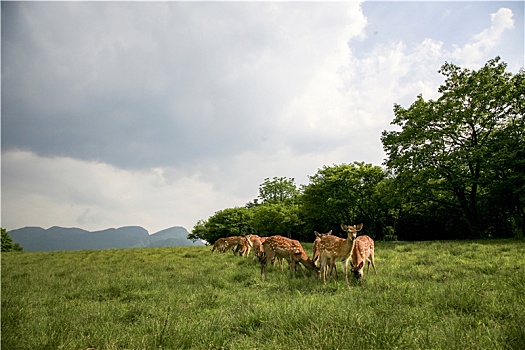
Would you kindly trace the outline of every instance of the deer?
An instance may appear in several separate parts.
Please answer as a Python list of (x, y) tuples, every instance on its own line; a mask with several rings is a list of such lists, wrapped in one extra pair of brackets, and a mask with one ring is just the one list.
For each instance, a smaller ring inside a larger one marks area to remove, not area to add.
[[(358, 281), (362, 279), (364, 274), (364, 263), (367, 262), (367, 274), (370, 268), (371, 263), (376, 275), (377, 273), (374, 260), (374, 241), (367, 235), (357, 237), (354, 241), (352, 251), (350, 256), (345, 262), (345, 269), (347, 269), (348, 261), (350, 261), (351, 265), (351, 270), (352, 274), (356, 277)], [(349, 285), (348, 278), (346, 275), (346, 281), (348, 287)]]
[[(267, 238), (268, 237), (262, 237), (256, 236), (256, 237), (253, 241), (253, 245), (254, 255), (253, 260), (259, 260), (259, 262), (264, 255), (263, 247), (263, 244)], [(283, 271), (283, 258), (281, 257), (277, 257), (278, 262), (281, 268), (281, 271)], [(275, 264), (275, 258), (271, 263)]]
[(229, 247), (232, 251), (234, 255), (238, 255), (236, 254), (239, 253), (240, 249), (245, 242), (245, 241), (244, 237), (240, 236), (230, 236), (232, 237), (228, 237)]
[[(275, 258), (287, 259), (292, 276), (295, 277), (295, 271), (298, 264), (301, 264), (308, 269), (308, 270), (317, 274), (319, 270), (313, 263), (307, 255), (299, 241), (290, 239), (282, 236), (277, 235), (275, 236), (267, 237), (263, 244), (263, 255), (260, 259), (261, 265), (261, 279), (266, 280), (266, 274), (267, 264)], [(301, 268), (301, 272), (304, 274)]]
[(254, 260), (255, 258), (255, 245), (261, 238), (257, 235), (247, 235), (245, 236), (247, 240), (247, 241), (243, 248), (243, 256), (246, 257), (249, 255), (253, 247), (254, 249)]
[(263, 251), (263, 247), (262, 245), (266, 239), (266, 237), (260, 237), (256, 235), (253, 236), (255, 237), (252, 241), (254, 255), (253, 260), (258, 260), (262, 257)]
[(224, 252), (231, 250), (233, 250), (233, 251), (235, 255), (235, 249), (242, 238), (241, 236), (231, 236), (225, 238), (224, 247)]
[(238, 253), (240, 255), (238, 256), (246, 257), (252, 247), (252, 243), (248, 236), (239, 236), (241, 237), (240, 241), (238, 238), (237, 243), (237, 245), (233, 247), (234, 254)]
[[(347, 238), (345, 239), (336, 236), (326, 235), (320, 239), (319, 245), (319, 249), (321, 264), (321, 274), (324, 282), (326, 282), (327, 276), (327, 267), (330, 263), (330, 275), (335, 265), (336, 261), (346, 260), (351, 254), (353, 246), (353, 241), (356, 237), (358, 232), (362, 230), (363, 225), (362, 223), (358, 225), (350, 225), (342, 224), (341, 227), (347, 234)], [(343, 264), (343, 272), (347, 277), (347, 265)]]
[(223, 253), (226, 249), (227, 245), (227, 241), (226, 238), (220, 238), (216, 240), (211, 251), (213, 253), (216, 249), (219, 253)]
[(232, 236), (221, 239), (220, 237), (215, 243), (219, 245), (217, 249), (221, 252), (225, 252), (232, 249), (234, 255), (237, 255), (237, 253), (242, 256), (242, 252), (246, 245), (249, 245), (248, 240), (243, 236)]
[(332, 231), (331, 229), (328, 233), (320, 233), (316, 231), (314, 231), (316, 238), (313, 243), (312, 250), (313, 248), (313, 255), (312, 259), (313, 263), (317, 266), (316, 262), (318, 261), (320, 256), (319, 245), (320, 242), (322, 237), (329, 235), (331, 235)]
[(240, 256), (245, 257), (248, 255), (251, 250), (252, 246), (252, 241), (251, 243), (250, 236), (249, 234), (244, 236), (244, 240), (243, 244), (238, 246), (237, 248), (237, 252), (238, 252)]
[[(313, 243), (313, 255), (312, 260), (317, 267), (317, 261), (318, 261), (320, 257), (319, 244), (321, 240), (322, 237), (331, 235), (332, 234), (332, 230), (328, 231), (330, 232), (324, 233), (320, 233), (316, 231), (314, 231), (316, 238)], [(333, 267), (333, 271), (331, 268), (329, 275), (330, 275), (330, 277), (335, 270), (335, 276), (337, 279), (337, 268), (335, 263), (334, 263)], [(330, 265), (330, 260), (328, 262)]]

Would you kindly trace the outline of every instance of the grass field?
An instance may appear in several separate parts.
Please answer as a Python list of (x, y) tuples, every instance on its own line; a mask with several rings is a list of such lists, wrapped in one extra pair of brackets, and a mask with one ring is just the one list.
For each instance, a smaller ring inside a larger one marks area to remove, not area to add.
[[(1, 290), (1, 349), (328, 349), (525, 349), (525, 240), (489, 240), (484, 241), (408, 242), (376, 242), (376, 262), (378, 274), (365, 275), (365, 282), (359, 285), (355, 281), (347, 288), (339, 266), (339, 278), (324, 284), (320, 279), (299, 277), (294, 279), (276, 267), (269, 267), (267, 281), (261, 281), (259, 265), (251, 260), (228, 254), (210, 253), (210, 247), (187, 247), (39, 253), (2, 253)], [(303, 244), (310, 254), (312, 244)]]

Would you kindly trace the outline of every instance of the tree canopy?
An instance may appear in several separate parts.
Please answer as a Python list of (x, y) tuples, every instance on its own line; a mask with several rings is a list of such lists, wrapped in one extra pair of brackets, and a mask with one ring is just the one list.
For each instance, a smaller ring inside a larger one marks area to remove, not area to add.
[(338, 230), (341, 223), (349, 224), (358, 222), (367, 222), (369, 229), (378, 218), (376, 194), (378, 184), (387, 176), (382, 167), (356, 162), (352, 164), (335, 165), (330, 167), (325, 166), (314, 175), (310, 177), (310, 183), (304, 187), (302, 199), (302, 211), (305, 217), (314, 225), (313, 229), (329, 231), (330, 229)]
[(490, 197), (495, 194), (490, 189), (506, 192), (510, 190), (505, 174), (512, 178), (513, 185), (521, 185), (522, 190), (514, 189), (512, 207), (519, 206), (513, 219), (523, 222), (523, 172), (519, 176), (519, 170), (523, 168), (524, 97), (523, 70), (515, 76), (505, 71), (507, 65), (497, 58), (490, 61), (478, 71), (464, 69), (449, 63), (444, 64), (440, 71), (446, 78), (445, 83), (439, 89), (441, 96), (436, 100), (425, 101), (421, 94), (407, 110), (396, 103), (394, 107), (395, 118), (392, 124), (401, 127), (402, 131), (383, 131), (382, 140), (388, 158), (384, 164), (391, 170), (403, 189), (402, 193), (406, 195), (405, 202), (432, 202), (449, 211), (460, 210), (470, 237), (476, 237), (488, 229), (486, 221), (481, 214), (495, 204)]
[(274, 177), (272, 181), (268, 178), (264, 179), (264, 183), (259, 186), (259, 198), (264, 202), (284, 202), (295, 199), (299, 193), (297, 187), (293, 178), (278, 177)]

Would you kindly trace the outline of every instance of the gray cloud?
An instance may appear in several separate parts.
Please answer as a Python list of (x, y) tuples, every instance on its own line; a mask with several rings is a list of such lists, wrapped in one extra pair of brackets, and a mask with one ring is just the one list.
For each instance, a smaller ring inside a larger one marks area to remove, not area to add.
[(45, 156), (59, 155), (88, 160), (99, 160), (123, 167), (135, 168), (178, 164), (208, 157), (225, 157), (235, 154), (239, 149), (255, 150), (261, 146), (260, 140), (269, 139), (278, 114), (288, 101), (301, 91), (313, 70), (327, 53), (319, 45), (330, 40), (321, 36), (327, 21), (336, 30), (346, 18), (333, 11), (314, 12), (321, 7), (317, 4), (294, 6), (290, 4), (208, 3), (11, 3), (2, 5), (8, 22), (2, 33), (5, 54), (4, 69), (3, 124), (10, 132), (2, 138), (3, 149), (27, 149)]

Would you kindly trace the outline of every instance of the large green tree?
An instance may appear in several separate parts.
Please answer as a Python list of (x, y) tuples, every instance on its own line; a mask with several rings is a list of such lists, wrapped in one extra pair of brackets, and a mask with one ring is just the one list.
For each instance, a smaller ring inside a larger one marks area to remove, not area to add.
[[(409, 203), (433, 203), (441, 208), (460, 211), (471, 237), (476, 237), (487, 228), (480, 216), (480, 198), (488, 195), (489, 183), (503, 179), (504, 172), (518, 182), (523, 180), (523, 175), (514, 172), (524, 165), (514, 158), (524, 146), (523, 141), (523, 70), (514, 76), (506, 71), (506, 64), (496, 57), (477, 71), (462, 68), (446, 62), (439, 71), (445, 76), (445, 82), (438, 90), (441, 95), (437, 100), (424, 100), (421, 94), (407, 110), (396, 103), (394, 107), (395, 118), (392, 124), (400, 127), (402, 131), (383, 131), (382, 142), (387, 155), (386, 164), (401, 185), (403, 194)], [(501, 163), (505, 158), (510, 164)]]
[(258, 201), (261, 203), (293, 203), (300, 193), (296, 186), (294, 178), (275, 177), (272, 179), (266, 178), (263, 183), (259, 187), (259, 192)]
[(325, 231), (332, 229), (338, 230), (342, 223), (348, 224), (365, 223), (365, 227), (370, 235), (377, 236), (381, 234), (382, 215), (383, 211), (379, 209), (377, 199), (379, 184), (386, 178), (386, 174), (381, 167), (358, 162), (351, 164), (334, 165), (330, 167), (326, 166), (321, 169), (314, 175), (309, 177), (311, 182), (303, 188), (302, 205), (302, 211), (306, 221), (312, 230)]
[(241, 207), (236, 207), (234, 208), (227, 208), (217, 212), (206, 221), (200, 220), (194, 227), (188, 238), (194, 240), (201, 239), (206, 241), (210, 244), (213, 244), (218, 238), (232, 236), (244, 235), (253, 233), (253, 230), (250, 225), (251, 212), (247, 208)]

